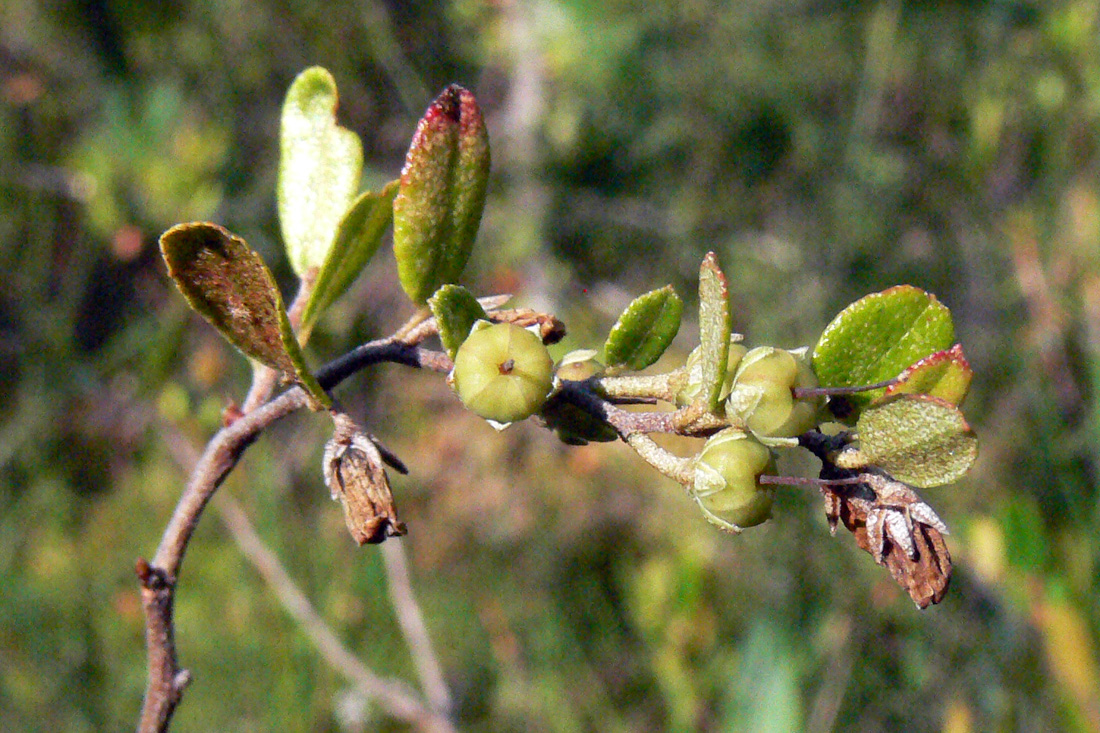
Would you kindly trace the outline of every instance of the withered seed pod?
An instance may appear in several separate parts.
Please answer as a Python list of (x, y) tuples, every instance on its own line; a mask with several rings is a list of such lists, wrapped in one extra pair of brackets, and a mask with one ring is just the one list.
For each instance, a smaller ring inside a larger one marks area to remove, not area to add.
[(351, 434), (335, 436), (326, 444), (323, 459), (323, 475), (333, 499), (342, 501), (348, 531), (359, 545), (380, 543), (388, 537), (405, 535), (407, 527), (397, 519), (395, 506), (383, 465), (383, 459), (379, 450), (367, 436), (357, 431)]

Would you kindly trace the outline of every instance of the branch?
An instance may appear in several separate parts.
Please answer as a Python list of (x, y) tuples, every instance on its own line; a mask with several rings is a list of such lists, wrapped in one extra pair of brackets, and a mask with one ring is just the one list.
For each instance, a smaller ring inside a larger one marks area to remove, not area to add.
[(196, 466), (167, 527), (152, 563), (142, 560), (137, 562), (137, 572), (142, 588), (141, 596), (146, 619), (146, 643), (149, 666), (145, 699), (139, 729), (143, 733), (166, 730), (190, 678), (189, 672), (179, 669), (173, 630), (173, 610), (175, 589), (183, 556), (203, 509), (248, 446), (260, 431), (283, 416), (306, 405), (306, 393), (299, 388), (293, 388), (254, 412), (240, 417), (213, 437)]
[(562, 398), (612, 425), (625, 440), (634, 433), (669, 433), (676, 432), (673, 420), (674, 412), (632, 412), (622, 409), (596, 392), (589, 382), (577, 382), (567, 381), (562, 383), (561, 392)]
[[(276, 556), (262, 540), (241, 506), (232, 496), (224, 496), (215, 507), (224, 525), (244, 555), (274, 592), (286, 610), (302, 627), (327, 663), (352, 683), (365, 698), (375, 700), (391, 715), (425, 730), (444, 732), (454, 730), (449, 721), (439, 710), (434, 712), (420, 702), (402, 681), (382, 678), (370, 670), (341, 642), (331, 628), (315, 610)], [(198, 460), (198, 452), (187, 439), (169, 426), (164, 426), (165, 442), (181, 466), (193, 465)], [(411, 587), (406, 591), (411, 599)]]
[(435, 713), (445, 718), (451, 714), (452, 701), (439, 663), (434, 653), (424, 620), (413, 593), (404, 545), (401, 541), (384, 542), (380, 548), (386, 569), (390, 599), (404, 636), (412, 652), (415, 665), (425, 693)]
[[(162, 537), (153, 561), (139, 560), (136, 569), (142, 589), (142, 601), (146, 619), (146, 650), (149, 666), (145, 698), (139, 728), (144, 733), (166, 730), (190, 678), (189, 673), (179, 667), (174, 635), (173, 616), (175, 590), (184, 554), (204, 508), (247, 448), (263, 430), (281, 418), (308, 405), (307, 395), (300, 387), (293, 387), (255, 410), (240, 416), (213, 436), (195, 467)], [(391, 337), (365, 344), (318, 370), (318, 380), (325, 389), (331, 389), (367, 365), (388, 361), (439, 371), (450, 371), (450, 360), (443, 354), (412, 345), (394, 342)]]
[[(634, 433), (672, 433), (692, 437), (707, 437), (728, 426), (730, 422), (723, 416), (713, 414), (693, 404), (672, 412), (634, 412), (621, 409), (614, 402), (628, 399), (624, 393), (605, 397), (601, 388), (608, 378), (597, 378), (581, 382), (565, 381), (560, 388), (562, 398), (612, 425), (626, 442)], [(626, 384), (625, 379), (621, 383), (619, 378), (615, 378), (616, 383)]]

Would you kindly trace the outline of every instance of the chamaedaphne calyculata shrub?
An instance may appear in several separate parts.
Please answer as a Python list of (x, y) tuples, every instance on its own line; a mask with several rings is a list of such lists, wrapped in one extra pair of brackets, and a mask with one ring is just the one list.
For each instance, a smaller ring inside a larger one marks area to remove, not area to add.
[[(842, 525), (923, 609), (942, 600), (952, 573), (944, 523), (916, 491), (953, 482), (968, 471), (977, 454), (977, 439), (959, 409), (973, 377), (946, 306), (919, 288), (903, 284), (859, 299), (834, 317), (813, 347), (791, 350), (749, 342), (731, 329), (727, 280), (713, 251), (702, 257), (699, 274), (699, 343), (683, 364), (662, 373), (640, 373), (657, 363), (679, 330), (684, 303), (669, 285), (639, 296), (624, 310), (602, 344), (569, 353), (555, 364), (546, 348), (565, 334), (565, 326), (552, 314), (507, 307), (509, 295), (476, 296), (457, 283), (476, 240), (490, 171), (489, 136), (474, 94), (452, 84), (433, 101), (415, 129), (400, 177), (376, 191), (358, 191), (363, 154), (358, 135), (336, 124), (336, 83), (325, 69), (311, 67), (294, 80), (283, 107), (277, 200), (286, 255), (301, 284), (293, 302), (287, 307), (265, 262), (243, 239), (212, 222), (184, 223), (171, 228), (159, 239), (168, 273), (190, 305), (255, 364), (253, 388), (240, 407), (227, 410), (225, 427), (208, 445), (153, 560), (138, 563), (147, 619), (150, 668), (142, 729), (166, 726), (186, 684), (171, 639), (171, 609), (182, 556), (202, 508), (248, 446), (269, 423), (297, 409), (311, 409), (333, 421), (319, 477), (342, 505), (350, 534), (358, 544), (378, 543), (416, 529), (416, 518), (399, 521), (387, 470), (407, 471), (401, 461), (339, 406), (331, 392), (344, 378), (380, 362), (392, 362), (440, 373), (466, 408), (502, 430), (515, 421), (534, 419), (567, 444), (623, 440), (644, 461), (685, 488), (685, 508), (733, 535), (769, 520), (775, 493), (785, 487), (810, 487), (820, 492), (831, 532)], [(410, 319), (392, 335), (362, 345), (313, 371), (301, 352), (316, 322), (364, 270), (391, 228), (401, 287), (410, 299)], [(781, 451), (809, 451), (822, 462), (818, 477), (778, 476), (776, 457)], [(650, 437), (659, 432), (699, 438), (697, 454), (681, 457), (662, 448)]]

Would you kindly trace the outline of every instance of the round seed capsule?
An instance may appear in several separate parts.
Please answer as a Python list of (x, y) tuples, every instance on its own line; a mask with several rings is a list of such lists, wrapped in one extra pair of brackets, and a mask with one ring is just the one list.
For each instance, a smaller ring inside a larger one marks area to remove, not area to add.
[(538, 336), (514, 324), (493, 324), (475, 328), (457, 352), (454, 360), (453, 387), (466, 407), (483, 418), (502, 423), (508, 423), (526, 418), (538, 411), (546, 401), (552, 387), (552, 361), (546, 348)]
[(773, 500), (773, 489), (758, 482), (759, 475), (775, 471), (774, 457), (769, 449), (748, 433), (736, 428), (729, 428), (711, 437), (695, 460), (695, 472), (692, 494), (710, 521), (727, 529), (736, 530), (757, 525), (769, 519)]
[(595, 359), (596, 350), (574, 350), (566, 354), (557, 365), (556, 374), (561, 381), (584, 381), (601, 373), (605, 367)]
[(808, 364), (788, 351), (772, 347), (758, 347), (749, 351), (742, 360), (734, 380), (733, 388), (726, 401), (726, 411), (731, 423), (743, 425), (760, 437), (793, 437), (813, 428), (818, 422), (817, 417), (823, 402), (822, 398), (794, 399), (792, 388), (817, 387), (817, 380)]

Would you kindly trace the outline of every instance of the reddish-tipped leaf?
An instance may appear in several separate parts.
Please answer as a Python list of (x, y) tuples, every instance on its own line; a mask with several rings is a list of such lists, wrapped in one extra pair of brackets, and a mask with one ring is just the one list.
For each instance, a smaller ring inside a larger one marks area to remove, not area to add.
[(457, 85), (451, 85), (434, 100), (420, 121), (407, 154), (394, 207), (394, 246), (400, 281), (407, 295), (416, 303), (423, 304), (441, 285), (455, 282), (467, 263), (482, 215), (488, 181), (490, 158), (488, 136), (480, 110), (472, 93)]
[(720, 268), (715, 252), (709, 252), (701, 263), (699, 287), (700, 310), (699, 314), (701, 386), (697, 399), (702, 400), (709, 412), (719, 410), (725, 380), (730, 338), (732, 330), (728, 299), (728, 288), (726, 278)]
[(967, 394), (973, 376), (973, 372), (963, 352), (961, 344), (956, 344), (952, 348), (934, 353), (913, 364), (903, 371), (896, 382), (885, 390), (882, 401), (898, 394), (925, 394), (940, 398), (956, 405), (960, 404)]

